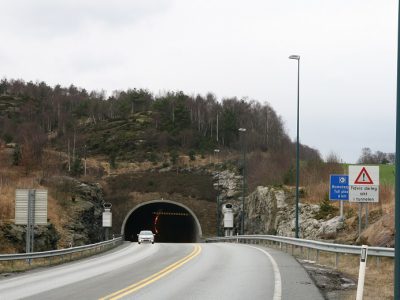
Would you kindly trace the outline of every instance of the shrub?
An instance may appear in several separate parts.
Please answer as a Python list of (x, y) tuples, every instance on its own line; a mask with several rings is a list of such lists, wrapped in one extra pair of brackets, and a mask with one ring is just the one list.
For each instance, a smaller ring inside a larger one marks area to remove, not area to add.
[(17, 144), (15, 148), (14, 147), (13, 158), (13, 165), (17, 166), (20, 165), (22, 157), (22, 155), (21, 150), (19, 145)]
[(190, 150), (189, 153), (189, 157), (191, 161), (195, 161), (196, 157), (195, 156), (195, 151), (194, 150)]
[(156, 153), (152, 151), (153, 152), (151, 152), (147, 154), (148, 160), (154, 164), (156, 164), (157, 163), (159, 159), (157, 153)]
[(178, 160), (178, 154), (176, 150), (174, 150), (170, 152), (170, 159), (172, 164), (175, 165), (176, 165), (176, 164)]
[(110, 166), (113, 170), (114, 169), (117, 167), (116, 160), (116, 151), (115, 153), (114, 151), (110, 153), (109, 158)]
[(82, 160), (81, 158), (77, 156), (71, 167), (71, 175), (75, 176), (79, 176), (79, 175), (83, 174), (83, 167)]
[(6, 144), (7, 143), (11, 143), (13, 139), (13, 138), (10, 134), (6, 133), (3, 135), (3, 138)]
[(320, 202), (320, 209), (318, 213), (317, 213), (315, 217), (318, 219), (325, 219), (331, 216), (337, 212), (338, 208), (334, 207), (329, 199), (329, 195), (330, 194), (326, 193), (323, 201)]
[(285, 185), (289, 185), (294, 184), (296, 179), (295, 178), (295, 170), (292, 165), (290, 168), (284, 175), (283, 181)]

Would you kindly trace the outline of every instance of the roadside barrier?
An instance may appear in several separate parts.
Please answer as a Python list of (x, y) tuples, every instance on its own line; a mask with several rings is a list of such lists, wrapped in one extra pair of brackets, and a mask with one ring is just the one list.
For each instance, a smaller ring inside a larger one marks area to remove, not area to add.
[(10, 254), (0, 254), (0, 272), (4, 273), (5, 272), (21, 271), (40, 266), (44, 266), (63, 263), (63, 262), (70, 261), (100, 253), (111, 249), (123, 243), (122, 237), (118, 237), (110, 240), (92, 244), (55, 250), (39, 252)]
[(232, 242), (239, 243), (262, 244), (273, 248), (277, 248), (283, 251), (290, 253), (294, 256), (300, 257), (309, 261), (314, 260), (317, 264), (320, 263), (321, 253), (326, 252), (334, 254), (334, 268), (338, 270), (340, 261), (339, 259), (340, 255), (347, 256), (353, 255), (360, 256), (359, 269), (359, 273), (357, 289), (357, 300), (362, 300), (363, 298), (365, 273), (366, 273), (366, 268), (367, 256), (374, 256), (376, 260), (376, 267), (380, 267), (381, 258), (387, 258), (393, 260), (394, 256), (394, 248), (376, 247), (350, 245), (329, 243), (325, 242), (294, 238), (269, 235), (236, 235), (238, 236), (220, 237), (214, 237), (205, 239), (205, 243), (220, 242)]

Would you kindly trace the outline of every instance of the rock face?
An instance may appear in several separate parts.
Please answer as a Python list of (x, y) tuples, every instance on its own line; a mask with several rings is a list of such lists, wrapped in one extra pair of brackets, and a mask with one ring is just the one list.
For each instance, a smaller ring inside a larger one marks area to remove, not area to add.
[[(245, 233), (250, 234), (267, 234), (291, 237), (295, 237), (295, 189), (287, 187), (262, 187), (260, 186), (246, 198), (245, 205)], [(338, 231), (343, 228), (343, 221), (338, 217), (326, 221), (316, 219), (315, 217), (321, 207), (317, 205), (299, 203), (299, 208), (300, 212), (299, 217), (300, 233), (300, 237), (306, 239), (335, 238)]]
[[(84, 245), (101, 241), (104, 237), (102, 225), (103, 200), (103, 190), (99, 184), (88, 183), (84, 183), (69, 177), (53, 177), (43, 182), (43, 185), (49, 188), (49, 194), (51, 194), (52, 201), (57, 201), (61, 210), (57, 212), (57, 217), (63, 221), (57, 220), (56, 226), (49, 220), (48, 226), (35, 226), (34, 251), (44, 251), (73, 246)], [(26, 226), (0, 222), (0, 253), (25, 252), (26, 242)]]
[(98, 242), (103, 239), (102, 216), (104, 199), (103, 196), (103, 191), (99, 183), (84, 183), (69, 177), (59, 177), (53, 179), (49, 184), (65, 192), (68, 198), (64, 202), (65, 213), (68, 215), (68, 222), (64, 225), (66, 230), (66, 234), (64, 237), (64, 243), (63, 247), (71, 245), (76, 246)]
[(216, 187), (217, 191), (218, 189), (220, 193), (220, 199), (224, 199), (229, 200), (238, 195), (242, 186), (242, 176), (237, 175), (234, 173), (228, 170), (224, 170), (224, 171), (214, 173), (214, 180)]
[(394, 213), (384, 215), (376, 222), (363, 231), (358, 241), (357, 242), (361, 244), (371, 245), (385, 247), (394, 247), (394, 238), (395, 234), (394, 225)]
[[(220, 228), (223, 228), (223, 221), (222, 206), (226, 204), (232, 204), (232, 208), (234, 213), (234, 224), (240, 224), (240, 216), (242, 204), (241, 198), (242, 192), (242, 177), (229, 170), (225, 170), (220, 172), (215, 172), (213, 178), (215, 188), (218, 192), (219, 202)], [(238, 230), (239, 226), (236, 227), (236, 232), (240, 231)]]
[[(8, 245), (8, 247), (13, 248), (18, 253), (25, 253), (26, 230), (26, 226), (11, 224), (13, 223), (7, 223), (0, 226), (0, 231), (3, 237)], [(57, 243), (60, 237), (52, 224), (45, 226), (36, 226), (34, 230), (34, 252), (56, 249), (57, 247)], [(7, 251), (0, 251), (3, 252), (9, 252)]]

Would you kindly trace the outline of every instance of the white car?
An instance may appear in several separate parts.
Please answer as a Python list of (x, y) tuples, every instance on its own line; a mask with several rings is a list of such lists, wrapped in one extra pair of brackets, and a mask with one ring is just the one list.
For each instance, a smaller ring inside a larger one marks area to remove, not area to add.
[(138, 244), (141, 244), (143, 242), (152, 242), (150, 243), (154, 244), (154, 236), (155, 236), (152, 232), (152, 231), (147, 230), (143, 230), (137, 235), (138, 237)]

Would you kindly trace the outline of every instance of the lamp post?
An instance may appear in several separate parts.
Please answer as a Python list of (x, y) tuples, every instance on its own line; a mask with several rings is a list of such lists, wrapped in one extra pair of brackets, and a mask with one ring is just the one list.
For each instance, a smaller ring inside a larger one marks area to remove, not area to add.
[(399, 5), (398, 20), (398, 33), (397, 64), (397, 88), (396, 129), (396, 141), (395, 174), (395, 256), (394, 279), (394, 299), (400, 299), (400, 288), (399, 284), (400, 280), (400, 118), (400, 53), (400, 7)]
[(295, 237), (299, 239), (299, 92), (300, 70), (300, 56), (298, 55), (292, 55), (288, 57), (291, 59), (297, 60), (298, 66), (297, 90), (297, 130), (296, 151), (296, 212), (295, 231)]
[[(220, 236), (220, 232), (219, 227), (220, 227), (219, 212), (220, 207), (219, 198), (220, 194), (219, 185), (220, 172), (218, 170), (217, 193), (217, 201), (216, 218), (216, 235), (219, 236)], [(217, 165), (219, 160), (218, 158), (218, 155), (220, 151), (219, 149), (214, 149), (214, 153), (216, 153), (217, 157)]]
[(243, 133), (242, 140), (242, 147), (243, 157), (242, 176), (242, 181), (243, 179), (242, 186), (242, 202), (241, 221), (241, 233), (243, 236), (244, 232), (244, 216), (245, 218), (244, 209), (245, 189), (245, 163), (246, 159), (245, 154), (245, 136), (246, 128), (238, 128), (239, 132)]

